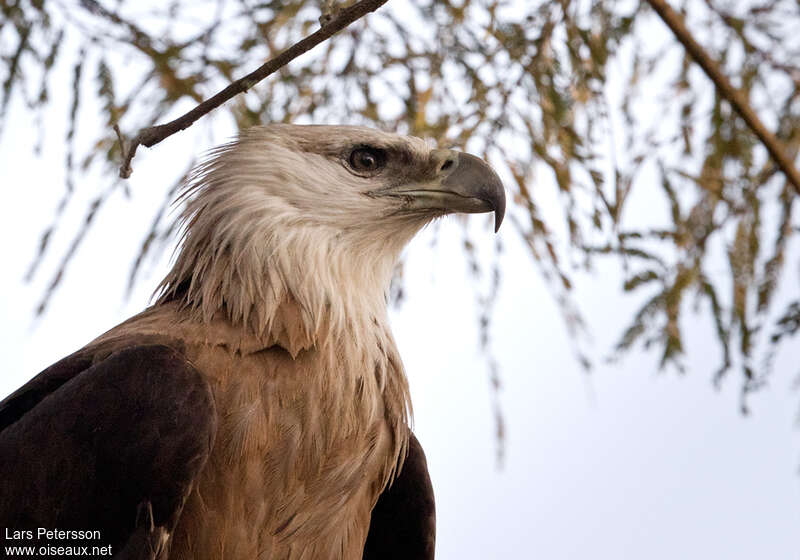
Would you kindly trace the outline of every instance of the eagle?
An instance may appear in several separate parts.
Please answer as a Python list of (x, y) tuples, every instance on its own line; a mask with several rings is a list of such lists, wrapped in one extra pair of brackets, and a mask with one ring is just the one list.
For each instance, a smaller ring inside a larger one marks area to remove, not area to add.
[(484, 160), (464, 152), (434, 147), (422, 140), (362, 127), (281, 124), (246, 129), (233, 141), (214, 149), (190, 174), (183, 192), (182, 234), (172, 267), (159, 286), (152, 305), (46, 369), (0, 403), (0, 520), (6, 545), (31, 540), (51, 546), (103, 545), (116, 558), (188, 560), (235, 559), (428, 559), (434, 556), (435, 522), (434, 499), (423, 450), (411, 430), (409, 386), (388, 322), (387, 296), (394, 269), (404, 246), (430, 221), (445, 214), (494, 212), (495, 232), (503, 219), (506, 198), (500, 178)]

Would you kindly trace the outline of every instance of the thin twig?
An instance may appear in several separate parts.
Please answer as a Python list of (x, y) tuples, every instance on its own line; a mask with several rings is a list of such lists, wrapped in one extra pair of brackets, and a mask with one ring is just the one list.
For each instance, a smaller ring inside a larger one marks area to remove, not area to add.
[(118, 124), (114, 122), (113, 127), (114, 132), (115, 131), (120, 146), (120, 150), (124, 160), (127, 156), (125, 141)]
[(693, 37), (686, 27), (681, 15), (674, 11), (665, 0), (646, 0), (667, 25), (697, 64), (699, 64), (715, 85), (720, 95), (727, 100), (764, 145), (772, 158), (780, 168), (797, 193), (800, 194), (800, 173), (794, 165), (781, 141), (767, 129), (750, 105), (745, 94), (734, 87), (723, 73), (718, 65), (697, 41)]
[(123, 162), (120, 168), (120, 177), (127, 178), (132, 174), (131, 162), (139, 145), (151, 147), (175, 133), (187, 128), (200, 118), (240, 93), (245, 92), (272, 73), (280, 69), (299, 56), (310, 50), (350, 24), (385, 4), (387, 0), (363, 0), (340, 11), (335, 18), (315, 32), (301, 40), (271, 59), (251, 73), (235, 81), (209, 99), (202, 102), (181, 117), (165, 124), (144, 128), (133, 138), (127, 151), (123, 150)]

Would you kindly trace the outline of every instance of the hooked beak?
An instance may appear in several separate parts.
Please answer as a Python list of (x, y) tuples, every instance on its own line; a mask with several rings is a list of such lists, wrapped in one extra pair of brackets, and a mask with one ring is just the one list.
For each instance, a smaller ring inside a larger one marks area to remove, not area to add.
[(491, 167), (482, 159), (467, 153), (450, 150), (435, 150), (432, 155), (436, 170), (435, 177), (429, 181), (395, 187), (378, 192), (373, 192), (372, 195), (398, 197), (405, 200), (405, 208), (413, 210), (434, 210), (447, 212), (480, 213), (493, 211), (495, 216), (495, 232), (497, 232), (503, 220), (506, 205), (504, 188), (500, 179)]

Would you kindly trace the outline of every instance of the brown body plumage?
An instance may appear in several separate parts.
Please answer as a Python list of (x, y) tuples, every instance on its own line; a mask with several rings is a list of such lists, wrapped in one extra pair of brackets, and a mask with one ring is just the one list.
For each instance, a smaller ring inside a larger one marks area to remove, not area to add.
[(223, 318), (197, 324), (176, 302), (155, 307), (108, 332), (86, 349), (101, 356), (131, 345), (159, 343), (178, 348), (210, 384), (219, 417), (216, 441), (207, 463), (188, 496), (182, 516), (172, 536), (170, 558), (202, 560), (224, 558), (361, 558), (371, 510), (398, 464), (407, 443), (407, 385), (393, 345), (384, 347), (388, 332), (358, 340), (353, 337), (332, 339), (320, 334), (317, 347), (299, 352), (295, 357), (272, 340), (245, 335)]
[[(11, 504), (26, 482), (13, 480), (0, 487), (0, 520), (8, 525), (106, 523), (115, 543), (131, 557), (183, 559), (289, 559), (431, 558), (433, 553), (433, 506), (424, 458), (408, 427), (410, 404), (406, 378), (387, 322), (386, 294), (394, 266), (404, 245), (430, 218), (452, 211), (496, 211), (499, 225), (504, 205), (501, 185), (487, 165), (467, 154), (432, 149), (420, 140), (355, 127), (300, 127), (286, 125), (255, 129), (212, 153), (188, 184), (184, 235), (178, 256), (154, 306), (104, 334), (77, 353), (48, 369), (0, 405), (0, 452), (7, 450), (6, 467), (34, 466), (27, 484), (50, 484), (47, 471), (35, 457), (43, 451), (59, 459), (90, 453), (97, 457), (94, 475), (49, 488), (54, 500), (74, 505), (72, 516), (49, 502), (45, 492), (28, 506), (13, 510)], [(92, 393), (117, 403), (114, 414), (103, 414), (100, 402), (88, 417), (80, 410)], [(44, 427), (62, 415), (72, 431), (62, 435)], [(87, 423), (104, 423), (108, 424), (77, 439)], [(35, 444), (25, 435), (41, 429), (45, 440)], [(147, 384), (155, 367), (164, 380)], [(142, 429), (142, 439), (123, 435)], [(127, 470), (141, 461), (140, 473)], [(405, 477), (387, 491), (395, 476)]]

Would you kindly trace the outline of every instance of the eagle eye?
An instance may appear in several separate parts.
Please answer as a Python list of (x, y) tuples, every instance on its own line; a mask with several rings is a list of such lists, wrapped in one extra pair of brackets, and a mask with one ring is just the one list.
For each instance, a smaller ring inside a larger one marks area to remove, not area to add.
[(361, 146), (354, 149), (350, 154), (348, 159), (349, 167), (355, 172), (359, 174), (372, 174), (381, 170), (386, 165), (386, 152), (381, 149), (370, 147)]

